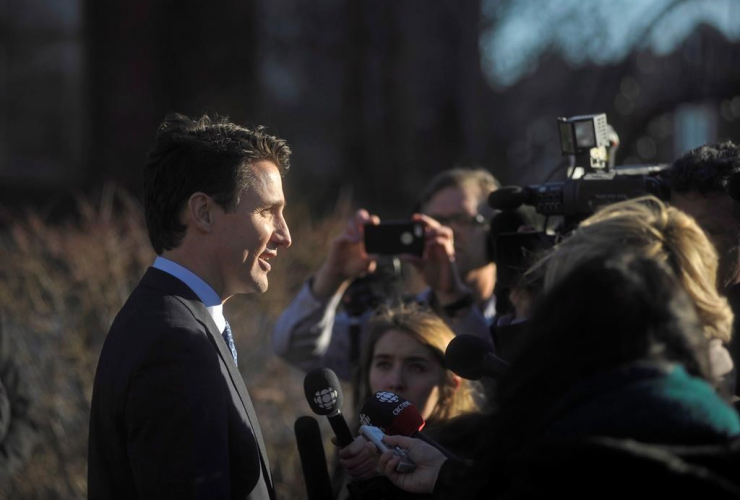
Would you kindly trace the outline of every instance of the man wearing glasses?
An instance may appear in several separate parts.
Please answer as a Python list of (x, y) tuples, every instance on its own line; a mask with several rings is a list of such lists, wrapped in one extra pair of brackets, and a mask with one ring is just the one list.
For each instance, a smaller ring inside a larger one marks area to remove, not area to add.
[[(487, 204), (488, 195), (500, 185), (487, 170), (457, 168), (441, 172), (431, 180), (421, 194), (414, 218), (425, 224), (425, 250), (422, 258), (408, 260), (416, 267), (428, 287), (416, 297), (419, 301), (428, 303), (458, 333), (474, 334), (492, 343), (489, 327), (495, 316), (494, 292), (496, 269), (488, 254), (488, 224), (494, 212)], [(273, 333), (273, 350), (291, 364), (306, 371), (319, 367), (332, 368), (340, 378), (350, 379), (353, 360), (353, 344), (363, 345), (364, 324), (371, 311), (367, 311), (357, 318), (336, 311), (343, 294), (353, 280), (375, 270), (377, 262), (364, 251), (363, 228), (365, 224), (378, 224), (380, 219), (361, 208), (348, 223), (344, 231), (333, 240), (328, 257), (317, 272), (303, 287), (278, 320)], [(351, 323), (359, 332), (359, 339), (352, 340)]]

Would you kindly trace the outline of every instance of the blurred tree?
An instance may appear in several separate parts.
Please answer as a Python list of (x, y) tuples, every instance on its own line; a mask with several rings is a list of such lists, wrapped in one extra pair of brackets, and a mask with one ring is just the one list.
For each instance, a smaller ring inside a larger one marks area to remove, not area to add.
[(3, 0), (0, 4), (0, 197), (4, 202), (28, 199), (22, 193), (43, 188), (64, 188), (77, 187), (84, 175), (85, 145), (84, 96), (82, 91), (84, 47), (81, 34), (80, 0), (59, 0), (55, 2), (40, 0)]
[[(612, 2), (597, 0), (584, 9), (582, 3), (570, 0), (554, 3), (537, 0), (484, 2), (483, 63), (487, 78), (496, 90), (491, 109), (506, 117), (507, 127), (495, 127), (491, 132), (494, 142), (506, 146), (504, 180), (520, 183), (539, 183), (560, 157), (555, 117), (605, 112), (621, 137), (622, 144), (616, 161), (632, 163), (667, 162), (697, 143), (740, 135), (738, 124), (726, 119), (734, 116), (731, 105), (740, 85), (740, 4), (723, 0), (700, 1), (678, 0), (625, 1), (617, 13)], [(725, 101), (725, 119), (720, 118), (720, 109)]]
[(98, 185), (105, 179), (111, 177), (121, 180), (139, 192), (141, 167), (157, 126), (167, 113), (177, 112), (198, 116), (207, 110), (228, 114), (236, 123), (249, 119), (260, 98), (256, 75), (256, 54), (257, 48), (255, 2), (248, 0), (239, 1), (215, 0), (209, 2), (132, 0), (125, 2), (102, 2), (87, 0), (85, 4), (91, 119), (90, 162), (89, 184)]
[(268, 100), (280, 109), (263, 110), (294, 143), (298, 168), (294, 172), (300, 185), (313, 183), (318, 189), (301, 192), (315, 204), (330, 206), (334, 199), (325, 195), (346, 184), (351, 186), (359, 203), (373, 203), (373, 209), (385, 215), (399, 215), (411, 209), (415, 191), (434, 173), (459, 161), (477, 160), (484, 149), (485, 135), (481, 133), (481, 105), (487, 94), (480, 68), (478, 47), (479, 1), (461, 2), (450, 0), (421, 4), (407, 0), (392, 2), (356, 2), (348, 0), (324, 0), (302, 5), (280, 0), (265, 5), (262, 78)]
[[(259, 0), (198, 2), (64, 0), (73, 21), (76, 2), (82, 4), (86, 78), (66, 82), (63, 107), (35, 106), (39, 109), (77, 110), (68, 117), (42, 127), (22, 126), (13, 132), (0, 121), (0, 136), (13, 137), (13, 148), (52, 158), (48, 171), (59, 172), (55, 186), (76, 185), (74, 164), (85, 162), (86, 185), (92, 188), (111, 176), (138, 192), (141, 167), (154, 130), (165, 114), (177, 110), (194, 116), (208, 110), (228, 114), (236, 122), (268, 125), (294, 145), (294, 167), (287, 188), (308, 201), (311, 207), (330, 210), (339, 187), (351, 186), (355, 200), (386, 216), (401, 216), (410, 208), (420, 185), (436, 172), (459, 163), (480, 163), (507, 182), (538, 181), (559, 155), (553, 119), (559, 115), (606, 111), (622, 136), (624, 158), (670, 159), (676, 151), (673, 129), (652, 147), (643, 130), (662, 115), (679, 125), (698, 116), (720, 122), (702, 129), (731, 135), (740, 122), (735, 117), (740, 4), (733, 0), (622, 0), (617, 11), (609, 0), (595, 0), (586, 6), (578, 0), (490, 0), (419, 2), (404, 0), (389, 2)], [(5, 40), (14, 40), (33, 12), (49, 11), (50, 2), (8, 0), (29, 15), (3, 15)], [(715, 111), (681, 114), (673, 121), (673, 109), (692, 101)], [(53, 79), (29, 95), (60, 96)], [(19, 105), (8, 98), (9, 110), (30, 108), (22, 98)], [(0, 159), (8, 150), (9, 139), (0, 143)], [(59, 163), (63, 150), (75, 153)], [(696, 28), (704, 21), (713, 29)]]
[(426, 4), (421, 9), (418, 2), (369, 3), (352, 1), (348, 22), (353, 24), (352, 47), (356, 52), (349, 60), (349, 83), (345, 98), (345, 135), (346, 161), (356, 169), (355, 186), (363, 186), (366, 196), (375, 201), (379, 207), (412, 208), (413, 195), (432, 174), (462, 161), (479, 159), (482, 151), (480, 125), (482, 118), (480, 105), (486, 99), (479, 61), (477, 29), (480, 13), (479, 2), (440, 1)]

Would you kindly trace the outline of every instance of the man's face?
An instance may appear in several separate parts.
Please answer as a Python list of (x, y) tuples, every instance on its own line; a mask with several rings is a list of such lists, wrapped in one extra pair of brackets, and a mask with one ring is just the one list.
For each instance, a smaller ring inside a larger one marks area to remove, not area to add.
[(423, 208), (423, 212), (453, 230), (457, 266), (463, 278), (471, 271), (483, 267), (488, 264), (486, 245), (487, 232), (485, 222), (478, 217), (480, 200), (476, 189), (470, 188), (447, 187), (434, 194)]
[(677, 208), (692, 216), (705, 232), (716, 248), (719, 258), (718, 284), (722, 288), (726, 288), (740, 281), (740, 255), (738, 249), (740, 245), (740, 222), (735, 211), (735, 201), (724, 193), (713, 193), (705, 195), (700, 193), (688, 192), (690, 193), (673, 193), (671, 197), (671, 204)]
[(288, 227), (283, 215), (285, 203), (280, 173), (276, 165), (269, 161), (261, 161), (252, 165), (253, 181), (251, 185), (241, 192), (239, 203), (233, 212), (227, 213), (219, 208), (215, 211), (215, 266), (219, 269), (223, 286), (223, 296), (255, 292), (265, 292), (268, 287), (268, 273), (271, 268), (269, 260), (277, 255), (278, 247), (290, 247), (291, 239)]

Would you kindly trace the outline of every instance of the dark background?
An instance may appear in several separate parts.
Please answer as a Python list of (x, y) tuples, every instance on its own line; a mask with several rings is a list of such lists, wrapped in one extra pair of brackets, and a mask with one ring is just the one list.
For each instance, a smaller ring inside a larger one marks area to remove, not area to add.
[(740, 123), (740, 6), (734, 1), (622, 1), (619, 7), (601, 0), (590, 2), (532, 0), (483, 0), (391, 1), (319, 0), (304, 3), (286, 0), (187, 1), (2, 0), (0, 15), (0, 185), (3, 205), (54, 203), (70, 192), (94, 190), (111, 178), (139, 194), (141, 168), (154, 131), (166, 113), (176, 111), (195, 116), (207, 111), (223, 114), (242, 124), (264, 124), (290, 141), (295, 152), (289, 190), (318, 211), (332, 207), (339, 188), (348, 187), (357, 203), (369, 205), (382, 214), (408, 211), (417, 188), (434, 173), (457, 164), (477, 164), (489, 168), (505, 183), (538, 183), (559, 158), (555, 116), (605, 112), (623, 140), (618, 163), (667, 162), (690, 147), (719, 138), (739, 138)]

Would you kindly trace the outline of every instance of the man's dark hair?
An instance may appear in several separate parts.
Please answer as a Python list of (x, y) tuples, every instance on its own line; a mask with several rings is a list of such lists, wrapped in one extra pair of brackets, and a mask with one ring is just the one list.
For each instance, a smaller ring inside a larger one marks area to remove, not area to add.
[(698, 192), (702, 194), (717, 193), (722, 193), (727, 191), (730, 178), (734, 173), (740, 172), (740, 147), (729, 140), (721, 143), (707, 144), (687, 152), (673, 163), (669, 171), (670, 188), (672, 192), (682, 193), (693, 192)]
[(239, 204), (239, 195), (253, 180), (251, 165), (260, 161), (272, 161), (284, 174), (288, 170), (291, 151), (286, 141), (266, 133), (265, 128), (261, 126), (251, 129), (233, 124), (224, 117), (211, 117), (204, 115), (196, 121), (180, 114), (172, 114), (167, 116), (158, 129), (154, 144), (148, 156), (144, 173), (144, 198), (146, 222), (151, 243), (157, 254), (178, 247), (187, 229), (180, 219), (182, 209), (194, 192), (202, 192), (212, 197), (217, 204), (229, 213)]

